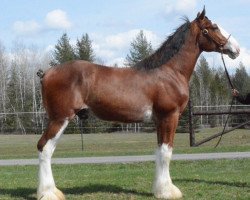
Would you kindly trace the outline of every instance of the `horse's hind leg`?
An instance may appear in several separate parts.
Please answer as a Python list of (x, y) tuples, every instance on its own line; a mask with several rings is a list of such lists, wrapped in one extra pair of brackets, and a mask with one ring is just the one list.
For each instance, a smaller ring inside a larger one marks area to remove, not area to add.
[(68, 124), (68, 120), (53, 120), (55, 121), (50, 121), (50, 122), (46, 131), (42, 136), (37, 145), (39, 152), (39, 183), (37, 193), (37, 199), (40, 200), (65, 200), (64, 196), (62, 192), (56, 188), (52, 172), (51, 165), (51, 158), (54, 151), (56, 147), (56, 145), (60, 137), (64, 131)]

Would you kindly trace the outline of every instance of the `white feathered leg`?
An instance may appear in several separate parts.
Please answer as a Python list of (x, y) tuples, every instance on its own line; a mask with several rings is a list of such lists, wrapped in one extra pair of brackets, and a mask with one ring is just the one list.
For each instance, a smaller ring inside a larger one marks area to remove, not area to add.
[(56, 145), (60, 137), (67, 126), (68, 125), (68, 121), (66, 120), (61, 128), (54, 138), (51, 139), (47, 141), (46, 145), (43, 147), (43, 151), (39, 153), (39, 175), (38, 173), (39, 183), (37, 193), (37, 199), (40, 200), (64, 200), (65, 198), (62, 192), (56, 188), (52, 172), (51, 165), (51, 158), (56, 147)]
[(172, 148), (170, 147), (166, 144), (163, 144), (157, 149), (156, 154), (156, 174), (153, 191), (156, 198), (173, 199), (177, 199), (182, 197), (182, 194), (180, 190), (173, 184), (170, 176), (169, 169), (170, 162), (172, 155)]

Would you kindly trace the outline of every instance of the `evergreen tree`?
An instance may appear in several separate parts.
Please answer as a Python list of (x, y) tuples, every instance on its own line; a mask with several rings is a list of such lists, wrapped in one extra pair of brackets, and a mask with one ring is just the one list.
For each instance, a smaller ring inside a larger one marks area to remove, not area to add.
[(53, 58), (50, 64), (51, 65), (53, 66), (59, 64), (63, 63), (67, 61), (73, 60), (75, 59), (74, 48), (71, 46), (69, 37), (68, 37), (66, 33), (65, 32), (59, 40), (58, 39), (58, 44), (55, 45), (55, 49), (53, 53)]
[(233, 81), (234, 82), (234, 86), (239, 90), (239, 92), (243, 95), (250, 92), (250, 78), (246, 71), (246, 69), (242, 62), (239, 64), (239, 68), (236, 69), (236, 71)]
[(211, 81), (210, 88), (211, 95), (211, 104), (214, 105), (224, 105), (229, 103), (230, 102), (231, 94), (231, 89), (228, 82), (224, 69), (221, 67), (220, 67), (216, 69), (213, 69)]
[(200, 105), (200, 100), (201, 96), (200, 91), (200, 80), (196, 72), (197, 71), (194, 71), (191, 78), (190, 85), (190, 98), (192, 102), (193, 105)]
[[(245, 67), (241, 61), (239, 65), (239, 66), (236, 70), (236, 71), (235, 75), (233, 79), (233, 83), (236, 88), (239, 92), (241, 96), (245, 96), (249, 94), (247, 93), (250, 93), (250, 78), (247, 72)], [(250, 120), (249, 115), (247, 116), (243, 114), (239, 114), (232, 117), (232, 121), (233, 125), (237, 125), (241, 123), (245, 122), (248, 120)], [(236, 100), (235, 103), (239, 105), (241, 105), (241, 103)]]
[(200, 93), (200, 97), (202, 98), (200, 102), (200, 105), (204, 105), (208, 106), (209, 105), (210, 95), (209, 87), (211, 80), (211, 70), (208, 63), (205, 58), (204, 56), (200, 56), (202, 57), (200, 58), (196, 68), (196, 72), (199, 79), (200, 85), (200, 89), (199, 87)]
[(130, 53), (126, 56), (125, 65), (133, 66), (138, 62), (149, 56), (153, 51), (151, 43), (147, 41), (147, 39), (142, 30), (141, 30), (133, 41), (131, 42), (131, 46)]
[(81, 40), (77, 39), (76, 48), (76, 59), (84, 60), (88, 61), (93, 62), (95, 58), (93, 49), (92, 48), (92, 42), (89, 37), (87, 33), (86, 34), (82, 36)]
[[(210, 94), (210, 100), (209, 105), (213, 106), (220, 105), (225, 105), (229, 103), (228, 101), (231, 94), (230, 88), (228, 88), (228, 84), (226, 79), (224, 71), (221, 74), (220, 70), (221, 68), (217, 69), (212, 69), (211, 74), (211, 78), (209, 88)], [(215, 115), (217, 116), (209, 117), (209, 124), (212, 126), (210, 127), (214, 127), (220, 124), (220, 122), (221, 116)]]

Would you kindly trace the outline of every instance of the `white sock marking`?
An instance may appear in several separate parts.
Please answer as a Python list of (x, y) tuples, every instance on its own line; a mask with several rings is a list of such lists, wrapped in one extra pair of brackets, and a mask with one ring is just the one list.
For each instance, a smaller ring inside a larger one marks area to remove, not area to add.
[(171, 199), (180, 198), (183, 196), (182, 195), (179, 189), (174, 185), (173, 184), (170, 176), (169, 169), (170, 162), (172, 155), (172, 147), (166, 144), (162, 144), (162, 146), (157, 149), (156, 154), (156, 174), (153, 191), (156, 197), (159, 198), (164, 198)]
[(44, 147), (42, 152), (39, 152), (39, 178), (38, 195), (39, 198), (39, 194), (41, 198), (43, 192), (54, 192), (55, 187), (55, 183), (53, 177), (51, 166), (51, 158), (54, 151), (57, 143), (68, 124), (68, 120), (66, 120), (63, 125), (58, 132), (55, 137), (47, 141), (46, 145)]

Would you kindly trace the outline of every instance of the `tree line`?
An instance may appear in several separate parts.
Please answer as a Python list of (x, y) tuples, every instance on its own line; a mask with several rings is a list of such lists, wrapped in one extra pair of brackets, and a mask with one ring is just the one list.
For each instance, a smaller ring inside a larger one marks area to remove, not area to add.
[[(7, 53), (2, 43), (0, 43), (0, 122), (2, 133), (10, 132), (23, 133), (40, 133), (42, 129), (46, 126), (46, 116), (43, 109), (40, 91), (40, 81), (36, 74), (39, 69), (46, 69), (53, 66), (67, 61), (80, 59), (92, 62), (97, 62), (97, 57), (92, 47), (92, 41), (87, 33), (82, 35), (81, 38), (76, 40), (76, 44), (72, 44), (68, 36), (65, 32), (58, 40), (52, 53), (45, 53), (34, 47), (27, 48), (23, 43), (15, 43), (13, 48), (11, 54)], [(231, 99), (231, 92), (225, 75), (224, 70), (221, 66), (211, 67), (203, 55), (198, 61), (190, 83), (190, 98), (193, 105), (197, 105), (207, 107), (215, 105), (226, 105), (230, 103)], [(114, 123), (107, 123), (97, 119), (91, 113), (89, 119), (81, 123), (77, 120), (73, 121), (69, 129), (73, 132), (79, 132), (78, 125), (84, 126), (84, 133), (97, 132), (103, 132), (119, 130), (125, 131), (131, 128), (135, 130), (144, 131), (152, 131), (152, 124), (144, 124), (144, 126), (136, 124), (126, 125)], [(152, 45), (141, 30), (131, 43), (129, 52), (126, 57), (124, 65), (131, 66), (153, 53)], [(250, 78), (243, 63), (240, 63), (236, 70), (235, 74), (231, 76), (232, 81), (241, 93), (244, 94), (250, 91)], [(210, 119), (206, 118), (199, 119), (199, 124), (208, 124), (214, 126), (220, 125), (221, 121), (219, 117)], [(180, 126), (187, 126), (187, 116), (185, 113), (180, 123)], [(143, 127), (150, 127), (144, 130)]]

